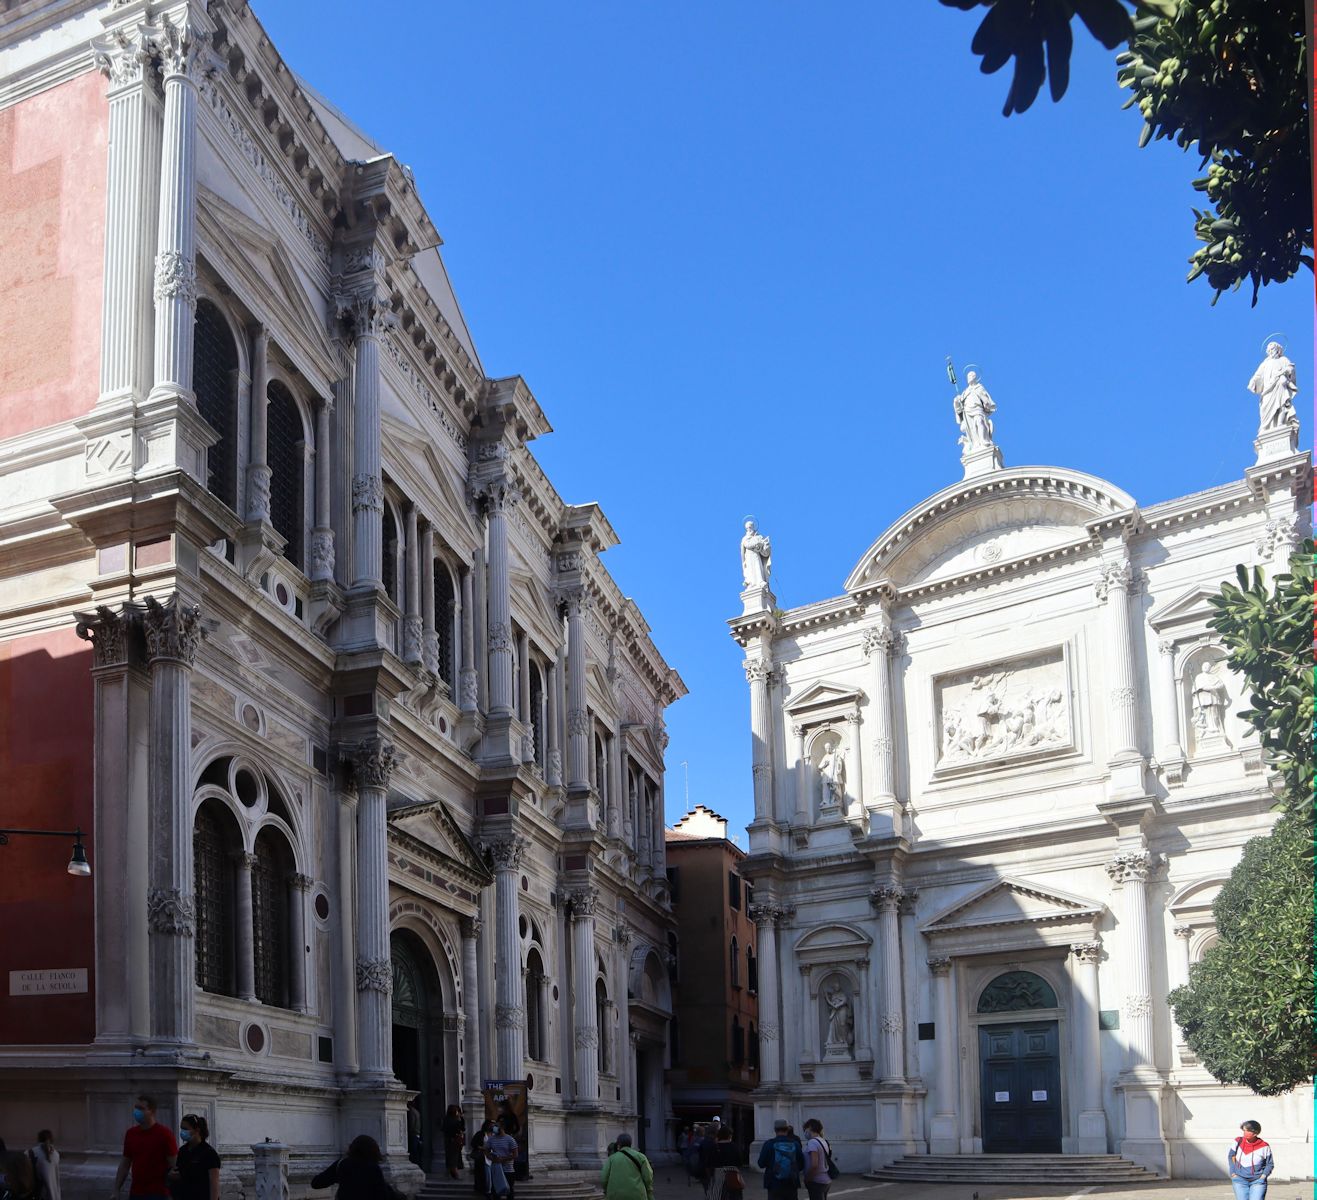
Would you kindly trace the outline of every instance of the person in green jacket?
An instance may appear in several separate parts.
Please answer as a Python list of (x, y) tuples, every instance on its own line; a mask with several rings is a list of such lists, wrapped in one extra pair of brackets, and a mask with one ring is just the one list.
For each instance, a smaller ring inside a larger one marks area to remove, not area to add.
[(643, 1153), (632, 1149), (632, 1138), (628, 1133), (621, 1133), (617, 1139), (615, 1152), (611, 1153), (601, 1169), (600, 1184), (604, 1191), (605, 1200), (653, 1200), (653, 1168)]

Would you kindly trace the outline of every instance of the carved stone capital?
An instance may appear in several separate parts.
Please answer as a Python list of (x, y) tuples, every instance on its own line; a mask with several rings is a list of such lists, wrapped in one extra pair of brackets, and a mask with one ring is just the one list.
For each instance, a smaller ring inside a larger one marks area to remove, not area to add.
[(289, 877), (289, 882), (292, 888), (303, 893), (309, 892), (314, 885), (314, 881), (313, 877), (300, 873), (296, 873)]
[(1119, 560), (1103, 564), (1099, 569), (1099, 577), (1095, 585), (1095, 590), (1098, 600), (1105, 602), (1113, 589), (1125, 594), (1131, 591), (1135, 582), (1135, 570), (1128, 560)]
[(1094, 965), (1100, 963), (1103, 950), (1102, 944), (1099, 940), (1090, 942), (1078, 943), (1070, 945), (1070, 952), (1081, 964)]
[(383, 512), (384, 502), (384, 491), (381, 477), (377, 474), (355, 474), (352, 480), (352, 507), (354, 512), (365, 510)]
[(1147, 851), (1122, 851), (1117, 853), (1105, 868), (1114, 883), (1123, 884), (1132, 881), (1143, 883), (1149, 879), (1157, 861), (1154, 855)]
[(337, 310), (339, 317), (349, 323), (354, 339), (364, 337), (379, 338), (396, 323), (396, 318), (385, 300), (373, 291), (369, 290), (341, 295), (337, 300)]
[(182, 77), (195, 82), (201, 60), (210, 43), (210, 34), (188, 25), (175, 23), (163, 16), (156, 30), (154, 41), (159, 56), (162, 75), (166, 83), (172, 79)]
[(759, 660), (746, 659), (743, 664), (747, 681), (752, 684), (757, 683), (767, 683), (770, 671), (768, 664)]
[(752, 922), (761, 927), (773, 926), (779, 924), (787, 914), (787, 910), (783, 906), (769, 903), (758, 903), (750, 906), (747, 914)]
[(191, 304), (196, 301), (196, 272), (193, 260), (176, 251), (161, 251), (155, 256), (153, 293), (157, 304), (171, 299)]
[(135, 28), (123, 28), (114, 30), (92, 41), (95, 65), (109, 79), (111, 91), (141, 83), (148, 73), (153, 56), (148, 27), (139, 25)]
[(1174, 654), (1175, 650), (1175, 643), (1173, 639), (1169, 638), (1162, 638), (1158, 640), (1157, 646), (1158, 650), (1161, 655), (1170, 656)]
[(144, 629), (149, 660), (153, 663), (160, 661), (174, 661), (192, 667), (197, 648), (204, 634), (199, 606), (182, 602), (176, 592), (164, 605), (152, 596), (145, 599)]
[(591, 919), (595, 916), (600, 892), (594, 887), (585, 886), (570, 890), (568, 896), (573, 920), (580, 920)]
[(398, 761), (393, 744), (379, 737), (370, 737), (354, 745), (350, 751), (354, 778), (358, 787), (386, 788)]
[(870, 904), (881, 912), (898, 912), (907, 894), (901, 887), (894, 885), (883, 885), (870, 890)]
[(485, 848), (490, 858), (495, 870), (514, 870), (520, 865), (527, 846), (526, 838), (513, 836), (508, 838), (487, 842)]
[(462, 916), (459, 921), (461, 939), (465, 940), (479, 938), (483, 925), (483, 920), (478, 916)]
[(949, 957), (943, 956), (928, 958), (927, 964), (932, 974), (936, 976), (944, 976), (949, 974), (953, 964), (953, 960)]
[(1187, 940), (1192, 937), (1194, 931), (1192, 926), (1185, 924), (1178, 924), (1173, 927), (1172, 932), (1175, 937), (1183, 940)]
[(890, 626), (882, 625), (865, 630), (861, 642), (861, 651), (867, 658), (878, 654), (891, 655), (898, 644), (899, 636)]
[(129, 659), (131, 634), (137, 617), (135, 611), (127, 607), (117, 612), (108, 606), (100, 605), (91, 613), (75, 613), (75, 631), (78, 637), (91, 643), (93, 648), (93, 669), (127, 666)]
[(229, 856), (234, 865), (241, 871), (250, 872), (257, 866), (259, 859), (255, 854), (244, 850), (232, 851)]
[(389, 958), (368, 959), (358, 958), (355, 965), (355, 981), (357, 991), (375, 991), (387, 996), (393, 991), (393, 977), (392, 964)]
[(152, 888), (147, 893), (147, 914), (149, 930), (154, 933), (193, 937), (195, 925), (195, 909), (193, 895), (171, 888)]

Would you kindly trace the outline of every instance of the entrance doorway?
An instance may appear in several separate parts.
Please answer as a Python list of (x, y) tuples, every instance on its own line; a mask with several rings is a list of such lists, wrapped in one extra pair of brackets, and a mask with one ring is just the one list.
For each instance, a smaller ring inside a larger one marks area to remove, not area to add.
[(1056, 1020), (1024, 1023), (983, 1025), (979, 1028), (983, 1147), (985, 1153), (1061, 1153), (1061, 1112), (1059, 1082), (1059, 1040)]
[(391, 934), (390, 945), (393, 974), (392, 1011), (392, 1064), (394, 1073), (404, 1086), (418, 1093), (421, 1143), (419, 1149), (409, 1143), (409, 1153), (425, 1171), (431, 1169), (435, 1148), (433, 1136), (444, 1111), (444, 1063), (443, 1004), (439, 981), (429, 954), (419, 939), (404, 930)]

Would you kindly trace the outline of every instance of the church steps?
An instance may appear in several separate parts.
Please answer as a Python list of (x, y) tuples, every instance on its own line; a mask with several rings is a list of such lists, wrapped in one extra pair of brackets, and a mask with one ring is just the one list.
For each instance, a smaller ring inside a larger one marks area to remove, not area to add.
[(1157, 1181), (1161, 1176), (1116, 1155), (1089, 1155), (982, 1154), (978, 1155), (907, 1155), (873, 1172), (865, 1173), (865, 1178), (891, 1181), (926, 1182), (1077, 1184), (1081, 1185), (1122, 1184)]
[[(598, 1200), (602, 1193), (592, 1180), (580, 1178), (556, 1178), (546, 1174), (539, 1177), (515, 1182), (515, 1195), (518, 1200)], [(417, 1200), (477, 1200), (478, 1194), (473, 1189), (469, 1173), (464, 1173), (460, 1179), (454, 1180), (446, 1176), (430, 1175)]]

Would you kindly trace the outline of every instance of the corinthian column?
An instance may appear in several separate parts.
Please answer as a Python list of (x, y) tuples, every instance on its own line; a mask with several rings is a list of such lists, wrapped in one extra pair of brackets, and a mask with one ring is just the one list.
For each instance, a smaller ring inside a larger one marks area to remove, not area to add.
[(258, 861), (255, 855), (245, 851), (237, 851), (232, 855), (235, 883), (234, 887), (235, 933), (235, 989), (238, 999), (255, 1001), (255, 962), (253, 916), (252, 872)]
[(496, 920), (495, 959), (496, 994), (495, 1016), (496, 1038), (496, 1067), (499, 1079), (521, 1079), (523, 1070), (525, 1015), (519, 941), (518, 871), (527, 844), (523, 838), (514, 836), (490, 844), (488, 848), (494, 865)]
[(333, 469), (333, 456), (330, 431), (330, 421), (334, 408), (332, 400), (320, 397), (316, 409), (316, 437), (314, 455), (315, 479), (315, 525), (310, 546), (310, 575), (313, 581), (330, 581), (334, 578), (335, 556), (335, 537), (332, 525), (331, 500)]
[(759, 1072), (761, 1086), (774, 1087), (781, 1082), (781, 1068), (780, 983), (776, 937), (776, 926), (785, 914), (781, 907), (765, 903), (751, 906), (748, 915), (757, 927), (758, 972), (759, 1034), (761, 1045)]
[(438, 620), (445, 620), (451, 638), (452, 614), (448, 610), (441, 616), (436, 609), (434, 538), (433, 526), (427, 524), (421, 533), (420, 556), (421, 613), (424, 632), (423, 662), (426, 669), (437, 675), (440, 671)]
[(883, 1008), (881, 1019), (883, 1053), (882, 1082), (901, 1085), (905, 1084), (904, 1067), (904, 1016), (899, 927), (899, 908), (906, 894), (899, 886), (885, 885), (871, 891), (871, 901), (880, 914), (880, 937), (882, 944)]
[(357, 821), (357, 958), (355, 966), (358, 1020), (358, 1050), (361, 1075), (379, 1078), (391, 1077), (391, 1012), (392, 970), (389, 939), (386, 799), (388, 783), (397, 762), (393, 744), (373, 736), (357, 744), (351, 753), (358, 796)]
[(509, 717), (513, 715), (513, 651), (511, 635), (510, 590), (508, 554), (507, 509), (515, 500), (515, 494), (505, 481), (499, 479), (488, 485), (483, 494), (488, 530), (488, 629), (489, 715)]
[(578, 1105), (592, 1107), (599, 1105), (599, 1083), (597, 1053), (600, 1032), (597, 1025), (594, 988), (594, 952), (595, 918), (598, 895), (596, 888), (583, 887), (570, 892), (573, 975), (574, 1071), (576, 1100)]
[(461, 571), (461, 639), (460, 708), (463, 713), (473, 713), (478, 709), (479, 691), (475, 652), (475, 636), (474, 632), (475, 610), (472, 569), (468, 566)]
[(1152, 1013), (1152, 991), (1148, 936), (1149, 927), (1147, 909), (1146, 886), (1154, 865), (1154, 857), (1145, 850), (1128, 850), (1117, 853), (1106, 869), (1114, 883), (1122, 888), (1121, 919), (1121, 941), (1126, 991), (1123, 1009), (1127, 1071), (1155, 1071)]
[(958, 1112), (957, 1046), (958, 1041), (952, 990), (952, 959), (948, 957), (934, 957), (926, 961), (933, 976), (935, 997), (936, 1091), (933, 1116), (930, 1128), (930, 1153), (937, 1154), (959, 1153)]
[(354, 386), (352, 507), (353, 515), (353, 560), (352, 587), (377, 588), (382, 587), (383, 538), (383, 494), (381, 452), (380, 381), (379, 340), (389, 318), (384, 304), (371, 292), (348, 296), (341, 303), (341, 312), (352, 319), (355, 353)]
[(151, 597), (145, 601), (144, 629), (151, 674), (149, 819), (151, 850), (147, 912), (150, 940), (152, 1042), (165, 1048), (194, 1041), (195, 988), (193, 867), (192, 863), (190, 677), (202, 631), (199, 608), (176, 594), (163, 604)]
[(408, 504), (405, 518), (405, 536), (406, 540), (404, 597), (405, 601), (403, 648), (403, 660), (414, 666), (420, 666), (423, 658), (423, 624), (420, 595), (420, 568), (418, 511), (414, 504)]
[(1129, 600), (1135, 581), (1135, 572), (1127, 557), (1103, 564), (1096, 590), (1099, 600), (1105, 604), (1104, 629), (1104, 648), (1110, 681), (1108, 746), (1110, 761), (1139, 757), (1138, 714), (1134, 653), (1134, 643)]
[(1077, 1123), (1078, 1145), (1077, 1152), (1083, 1154), (1103, 1154), (1107, 1153), (1106, 1120), (1102, 1102), (1102, 1075), (1099, 1026), (1100, 1012), (1098, 973), (1102, 952), (1101, 942), (1095, 941), (1072, 945), (1070, 949), (1074, 959), (1075, 1007), (1073, 1024), (1078, 1072), (1078, 1095), (1079, 1113)]
[(191, 396), (193, 339), (196, 298), (195, 240), (196, 177), (196, 59), (209, 37), (192, 28), (175, 24), (166, 17), (161, 20), (156, 36), (164, 87), (164, 119), (155, 272), (154, 397)]
[(252, 343), (252, 378), (250, 404), (249, 464), (247, 471), (247, 491), (246, 520), (253, 522), (270, 521), (270, 493), (271, 475), (267, 455), (268, 431), (268, 330), (263, 324), (256, 328)]
[(482, 926), (480, 917), (461, 917), (460, 925), (462, 945), (462, 986), (464, 1021), (463, 1046), (466, 1076), (465, 1081), (464, 1102), (468, 1107), (480, 1103), (482, 1078), (480, 1025), (481, 1009), (478, 978), (478, 941)]
[(873, 783), (873, 807), (894, 815), (896, 800), (896, 786), (890, 660), (897, 638), (884, 611), (880, 625), (865, 632), (861, 648), (871, 661), (872, 683), (869, 710), (872, 724), (875, 777)]
[(588, 740), (589, 722), (586, 704), (586, 666), (584, 620), (585, 595), (583, 587), (564, 590), (563, 597), (567, 619), (567, 711), (568, 745), (566, 786), (570, 791), (587, 791), (589, 787), (589, 753)]
[(547, 716), (546, 742), (547, 748), (547, 782), (550, 787), (561, 787), (563, 782), (563, 758), (560, 742), (560, 698), (561, 692), (559, 663), (556, 659), (548, 665), (546, 686)]
[(771, 708), (769, 694), (769, 665), (761, 659), (747, 658), (743, 664), (751, 694), (752, 764), (754, 811), (756, 821), (769, 821), (774, 820), (771, 769)]

